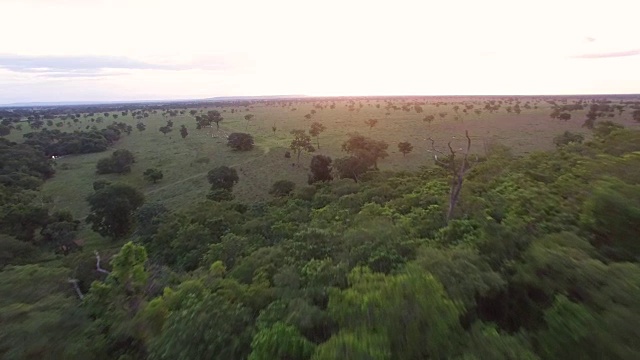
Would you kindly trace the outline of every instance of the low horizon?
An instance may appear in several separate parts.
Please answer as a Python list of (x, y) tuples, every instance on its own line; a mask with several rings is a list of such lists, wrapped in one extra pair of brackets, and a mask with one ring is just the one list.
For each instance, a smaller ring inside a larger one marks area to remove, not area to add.
[(320, 99), (325, 98), (329, 99), (344, 98), (429, 98), (456, 97), (460, 98), (467, 97), (494, 97), (498, 98), (503, 97), (607, 97), (630, 96), (640, 96), (640, 93), (577, 93), (573, 94), (446, 94), (434, 95), (416, 94), (398, 95), (394, 94), (380, 95), (339, 95), (335, 96), (329, 95), (320, 96), (301, 94), (261, 95), (221, 96), (197, 98), (174, 98), (152, 99), (138, 99), (126, 100), (122, 99), (108, 100), (72, 100), (50, 101), (29, 101), (9, 103), (0, 103), (0, 107), (6, 107), (37, 106), (41, 104), (48, 106), (88, 105), (117, 104), (156, 103), (199, 102), (203, 102), (219, 100), (250, 99), (262, 100), (295, 99), (301, 99), (305, 98), (314, 99)]

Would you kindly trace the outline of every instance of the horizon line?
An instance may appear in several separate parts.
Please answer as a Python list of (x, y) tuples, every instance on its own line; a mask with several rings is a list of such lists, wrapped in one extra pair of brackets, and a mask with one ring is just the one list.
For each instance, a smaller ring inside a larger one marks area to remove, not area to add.
[(574, 93), (572, 94), (486, 94), (482, 95), (474, 94), (459, 94), (455, 95), (451, 94), (431, 95), (418, 94), (408, 95), (312, 95), (301, 94), (281, 95), (259, 95), (221, 96), (202, 98), (190, 98), (182, 99), (178, 98), (170, 99), (158, 99), (154, 100), (148, 99), (120, 100), (72, 100), (50, 101), (27, 101), (7, 103), (0, 103), (0, 107), (59, 106), (88, 105), (110, 105), (144, 103), (168, 103), (191, 102), (213, 102), (217, 101), (251, 99), (262, 100), (309, 98), (409, 98), (464, 97), (566, 97), (589, 96), (640, 96), (640, 93)]

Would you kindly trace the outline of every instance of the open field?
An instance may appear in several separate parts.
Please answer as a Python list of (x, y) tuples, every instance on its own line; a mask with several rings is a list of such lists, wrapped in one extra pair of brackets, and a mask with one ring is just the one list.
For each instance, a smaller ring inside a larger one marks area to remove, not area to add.
[[(307, 129), (314, 120), (325, 125), (327, 130), (320, 135), (320, 148), (313, 154), (324, 154), (336, 158), (345, 156), (340, 147), (348, 132), (356, 132), (389, 143), (389, 156), (378, 163), (382, 170), (416, 170), (423, 165), (432, 165), (429, 137), (433, 138), (438, 146), (443, 147), (451, 139), (454, 147), (461, 147), (464, 131), (468, 130), (473, 140), (471, 151), (482, 154), (487, 144), (497, 142), (510, 147), (518, 154), (551, 149), (553, 137), (566, 130), (587, 134), (582, 125), (587, 110), (573, 111), (571, 120), (565, 121), (550, 118), (551, 106), (543, 101), (531, 102), (531, 109), (523, 108), (521, 114), (507, 113), (504, 106), (492, 113), (484, 110), (479, 115), (470, 110), (466, 114), (459, 110), (457, 116), (452, 103), (438, 106), (432, 103), (422, 104), (423, 112), (385, 109), (386, 100), (355, 101), (349, 110), (350, 100), (326, 102), (322, 109), (313, 106), (314, 102), (275, 103), (256, 103), (247, 107), (222, 107), (216, 107), (224, 118), (218, 131), (215, 126), (196, 131), (194, 117), (187, 111), (175, 117), (164, 117), (159, 111), (142, 120), (148, 128), (141, 132), (134, 128), (138, 120), (130, 116), (120, 116), (115, 120), (133, 125), (134, 129), (130, 136), (124, 135), (114, 148), (104, 153), (71, 156), (58, 159), (56, 177), (44, 183), (43, 194), (50, 197), (55, 209), (69, 209), (77, 218), (86, 216), (88, 208), (84, 199), (92, 190), (92, 183), (99, 179), (127, 183), (143, 190), (148, 201), (159, 201), (171, 208), (177, 209), (204, 198), (209, 189), (205, 174), (211, 169), (221, 165), (233, 166), (239, 171), (240, 181), (234, 189), (235, 198), (247, 202), (269, 198), (268, 190), (275, 181), (283, 179), (292, 180), (300, 186), (306, 184), (308, 162), (312, 155), (303, 153), (300, 166), (294, 166), (295, 158), (287, 159), (283, 156), (292, 138), (289, 132), (294, 129)], [(126, 175), (96, 175), (95, 162), (117, 149), (128, 149), (135, 154), (136, 160), (131, 173)], [(254, 136), (256, 147), (250, 152), (235, 152), (226, 146), (225, 135), (232, 132), (248, 132)], [(157, 184), (150, 184), (143, 179), (142, 173), (149, 168), (157, 168), (163, 171), (165, 177)], [(638, 126), (628, 112), (610, 119), (631, 127)], [(413, 151), (404, 158), (397, 148), (397, 142), (408, 141), (414, 145)], [(174, 122), (173, 131), (165, 136), (157, 130), (170, 119)], [(80, 123), (60, 128), (67, 130), (84, 129), (91, 122), (85, 117)], [(180, 138), (179, 129), (184, 123), (190, 132), (186, 139)], [(379, 119), (378, 124), (371, 129), (363, 122), (371, 118)], [(422, 120), (428, 114), (437, 115), (431, 124)], [(16, 141), (21, 137), (21, 132), (15, 131), (9, 137)], [(110, 116), (98, 127), (110, 124), (113, 120)], [(249, 122), (244, 119), (245, 114), (253, 114), (254, 118)], [(310, 119), (304, 118), (313, 108), (315, 112)], [(443, 119), (438, 114), (443, 112), (448, 113)], [(214, 107), (197, 109), (206, 112)], [(329, 103), (335, 103), (335, 109), (330, 109)], [(481, 109), (481, 101), (474, 106)], [(394, 104), (403, 105), (397, 99)], [(26, 127), (22, 133), (30, 132)]]

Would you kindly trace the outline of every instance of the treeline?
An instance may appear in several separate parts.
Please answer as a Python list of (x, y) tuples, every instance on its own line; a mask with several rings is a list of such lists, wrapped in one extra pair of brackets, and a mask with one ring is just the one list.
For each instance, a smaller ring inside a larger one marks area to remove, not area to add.
[[(505, 359), (634, 359), (640, 357), (640, 333), (635, 325), (640, 321), (640, 170), (640, 134), (606, 121), (595, 125), (592, 141), (561, 135), (556, 151), (516, 157), (505, 147), (495, 144), (488, 147), (487, 156), (470, 163), (453, 216), (447, 217), (452, 177), (446, 162), (411, 173), (375, 172), (373, 159), (355, 182), (349, 179), (313, 184), (267, 202), (244, 204), (233, 201), (203, 201), (176, 213), (157, 203), (143, 203), (144, 197), (122, 184), (101, 184), (88, 197), (93, 228), (113, 239), (130, 241), (117, 251), (72, 254), (65, 258), (67, 269), (42, 265), (10, 266), (0, 273), (0, 311), (5, 329), (0, 341), (0, 354), (8, 358), (39, 357), (111, 359)], [(228, 178), (231, 185), (242, 178), (209, 175), (210, 179)], [(37, 339), (28, 336), (35, 327), (39, 330)]]
[(117, 141), (119, 140), (123, 132), (130, 134), (132, 130), (130, 125), (123, 123), (114, 123), (103, 129), (97, 130), (66, 132), (57, 130), (42, 129), (41, 131), (28, 133), (23, 135), (25, 139), (24, 143), (42, 151), (46, 156), (60, 156), (74, 154), (79, 154), (101, 152), (106, 150)]

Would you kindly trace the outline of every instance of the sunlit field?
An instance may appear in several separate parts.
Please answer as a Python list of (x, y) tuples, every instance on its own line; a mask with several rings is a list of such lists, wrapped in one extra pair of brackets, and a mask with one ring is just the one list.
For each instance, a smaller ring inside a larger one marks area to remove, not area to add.
[[(430, 137), (434, 140), (437, 147), (443, 150), (449, 140), (457, 148), (463, 145), (465, 129), (469, 131), (472, 142), (472, 152), (482, 155), (491, 144), (498, 143), (508, 146), (517, 154), (553, 149), (553, 137), (566, 130), (588, 135), (588, 131), (582, 127), (586, 110), (572, 112), (572, 119), (565, 121), (550, 118), (550, 106), (543, 101), (530, 101), (531, 109), (522, 109), (521, 114), (507, 113), (504, 106), (492, 113), (483, 109), (480, 115), (471, 110), (466, 113), (459, 109), (457, 115), (453, 108), (454, 103), (439, 106), (429, 103), (422, 105), (423, 111), (418, 114), (412, 106), (410, 111), (385, 109), (386, 102), (377, 100), (355, 102), (355, 110), (349, 111), (349, 101), (335, 101), (335, 109), (330, 109), (328, 104), (322, 109), (315, 108), (312, 102), (296, 102), (284, 106), (274, 103), (260, 103), (245, 107), (229, 107), (217, 108), (224, 118), (218, 131), (215, 126), (196, 131), (194, 118), (188, 111), (175, 117), (163, 116), (160, 110), (141, 120), (147, 125), (145, 132), (134, 129), (138, 120), (128, 116), (119, 116), (116, 120), (135, 126), (130, 136), (124, 135), (109, 152), (69, 156), (57, 159), (57, 175), (43, 185), (43, 194), (51, 197), (55, 208), (70, 209), (77, 218), (85, 216), (88, 209), (85, 198), (92, 191), (92, 183), (100, 179), (121, 182), (143, 189), (148, 201), (159, 201), (174, 209), (203, 199), (209, 189), (205, 174), (211, 169), (224, 164), (238, 169), (240, 180), (233, 192), (237, 199), (248, 202), (270, 198), (267, 191), (275, 181), (283, 179), (292, 180), (299, 186), (306, 185), (309, 160), (314, 154), (326, 154), (334, 159), (346, 155), (340, 148), (349, 133), (356, 132), (389, 143), (389, 156), (378, 163), (381, 170), (410, 171), (433, 165)], [(284, 157), (292, 138), (290, 131), (294, 129), (308, 130), (312, 122), (318, 121), (327, 128), (317, 139), (313, 138), (315, 153), (302, 153), (299, 167), (294, 156), (289, 159)], [(130, 174), (123, 175), (97, 175), (95, 171), (96, 161), (118, 149), (128, 149), (134, 153), (136, 161)], [(248, 152), (232, 151), (226, 144), (226, 135), (233, 132), (246, 132), (254, 136), (256, 148)], [(157, 168), (164, 172), (164, 178), (155, 185), (145, 181), (142, 174), (147, 168)], [(397, 143), (408, 140), (413, 146), (413, 151), (405, 156), (398, 151)], [(79, 123), (59, 128), (69, 131), (84, 129), (91, 122), (86, 118)], [(612, 120), (631, 127), (636, 126), (627, 112)], [(159, 130), (169, 120), (174, 121), (173, 131), (164, 136)], [(178, 131), (182, 124), (188, 128), (189, 134), (184, 140)], [(364, 122), (369, 119), (377, 119), (378, 123), (371, 128)], [(431, 113), (436, 119), (429, 123), (423, 119)], [(97, 127), (109, 125), (114, 120), (110, 117)], [(21, 132), (16, 131), (10, 137), (19, 140)], [(247, 114), (255, 115), (250, 121), (244, 119)], [(197, 109), (206, 112), (215, 107)], [(402, 105), (402, 101), (394, 100), (394, 104)], [(481, 109), (482, 101), (474, 106)]]

